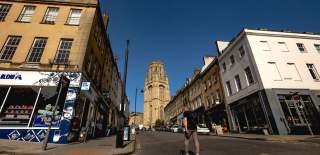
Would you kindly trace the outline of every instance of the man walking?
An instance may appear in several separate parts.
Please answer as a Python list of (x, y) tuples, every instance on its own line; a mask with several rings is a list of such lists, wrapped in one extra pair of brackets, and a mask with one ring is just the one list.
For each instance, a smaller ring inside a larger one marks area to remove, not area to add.
[(199, 142), (197, 134), (197, 124), (195, 120), (194, 114), (190, 111), (188, 106), (186, 105), (184, 105), (183, 122), (184, 127), (185, 125), (185, 139), (184, 144), (185, 142), (185, 154), (188, 155), (189, 155), (189, 141), (192, 135), (194, 142), (196, 155), (200, 155), (199, 154), (200, 149)]

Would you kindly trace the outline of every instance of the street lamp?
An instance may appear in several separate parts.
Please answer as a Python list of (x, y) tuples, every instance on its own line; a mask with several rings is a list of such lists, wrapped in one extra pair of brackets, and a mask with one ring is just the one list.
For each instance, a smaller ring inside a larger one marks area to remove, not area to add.
[[(136, 112), (137, 98), (138, 88), (136, 88), (135, 93), (135, 111), (134, 115), (135, 113), (134, 118), (134, 124), (133, 122), (135, 128), (136, 124), (136, 119), (137, 113)], [(144, 91), (142, 90), (140, 90), (140, 93), (144, 93)]]

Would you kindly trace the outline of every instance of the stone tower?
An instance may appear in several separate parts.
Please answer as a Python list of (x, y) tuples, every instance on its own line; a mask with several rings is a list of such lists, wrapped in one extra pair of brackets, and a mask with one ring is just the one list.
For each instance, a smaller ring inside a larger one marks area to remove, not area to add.
[(164, 119), (164, 107), (166, 106), (170, 99), (169, 84), (168, 77), (164, 69), (164, 66), (162, 62), (158, 60), (154, 61), (152, 61), (148, 68), (148, 69), (145, 80), (144, 89), (144, 122), (143, 120), (144, 127), (148, 128), (154, 126), (157, 119), (165, 120)]

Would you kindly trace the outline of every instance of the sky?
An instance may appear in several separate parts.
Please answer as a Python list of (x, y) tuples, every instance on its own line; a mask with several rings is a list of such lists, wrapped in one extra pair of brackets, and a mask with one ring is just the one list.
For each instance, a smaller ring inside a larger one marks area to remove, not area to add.
[[(182, 87), (188, 77), (192, 75), (195, 68), (203, 67), (203, 55), (217, 55), (214, 41), (221, 40), (230, 41), (234, 36), (244, 28), (264, 28), (278, 30), (286, 30), (302, 32), (320, 32), (320, 0), (100, 0), (102, 11), (110, 16), (108, 31), (114, 55), (118, 57), (119, 70), (123, 73), (125, 46), (126, 40), (130, 40), (129, 51), (129, 59), (126, 91), (130, 101), (130, 111), (134, 111), (135, 89), (143, 89), (144, 85), (144, 79), (147, 71), (148, 65), (152, 60), (160, 60), (164, 63), (165, 69), (169, 77), (170, 91), (171, 97)], [(137, 112), (143, 112), (143, 94), (138, 91), (137, 100)]]

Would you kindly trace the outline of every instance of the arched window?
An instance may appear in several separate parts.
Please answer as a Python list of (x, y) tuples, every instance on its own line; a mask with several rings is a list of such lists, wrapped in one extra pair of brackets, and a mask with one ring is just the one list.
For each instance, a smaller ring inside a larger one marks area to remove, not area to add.
[(159, 88), (159, 96), (160, 100), (164, 101), (163, 100), (166, 98), (164, 97), (165, 91), (165, 87), (162, 85), (160, 85)]

